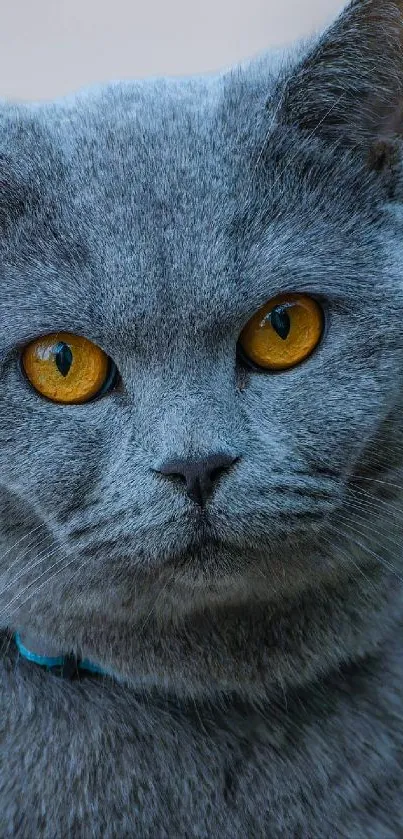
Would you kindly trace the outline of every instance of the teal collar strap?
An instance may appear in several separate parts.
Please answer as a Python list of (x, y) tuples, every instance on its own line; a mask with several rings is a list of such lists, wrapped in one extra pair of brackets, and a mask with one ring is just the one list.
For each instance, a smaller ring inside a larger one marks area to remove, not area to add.
[(33, 663), (64, 678), (73, 679), (88, 673), (107, 676), (111, 675), (87, 659), (79, 659), (72, 655), (49, 656), (38, 654), (28, 649), (21, 640), (19, 633), (15, 633), (14, 640), (20, 656)]

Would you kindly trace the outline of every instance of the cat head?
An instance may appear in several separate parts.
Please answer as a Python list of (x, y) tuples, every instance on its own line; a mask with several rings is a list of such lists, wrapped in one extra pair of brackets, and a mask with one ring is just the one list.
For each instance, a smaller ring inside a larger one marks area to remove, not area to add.
[[(216, 77), (110, 84), (49, 104), (0, 106), (0, 372), (1, 624), (15, 627), (24, 624), (76, 644), (93, 641), (93, 626), (109, 625), (106, 647), (113, 648), (113, 628), (158, 621), (161, 627), (204, 611), (270, 603), (344, 578), (386, 556), (382, 535), (391, 525), (391, 506), (400, 492), (403, 353), (401, 310), (403, 306), (401, 136), (403, 3), (368, 0), (353, 3), (320, 39), (286, 53), (274, 53)], [(89, 398), (65, 399), (74, 364), (79, 389), (90, 376)], [(45, 382), (51, 367), (52, 391)]]

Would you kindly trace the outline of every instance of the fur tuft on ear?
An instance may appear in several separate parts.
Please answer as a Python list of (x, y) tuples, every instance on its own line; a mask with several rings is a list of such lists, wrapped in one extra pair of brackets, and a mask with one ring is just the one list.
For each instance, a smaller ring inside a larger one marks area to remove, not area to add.
[(292, 76), (286, 82), (283, 90), (281, 111), (284, 121), (297, 127), (306, 134), (312, 134), (346, 147), (356, 147), (366, 154), (370, 166), (378, 171), (389, 165), (396, 154), (396, 142), (403, 134), (403, 0), (354, 0), (297, 66)]

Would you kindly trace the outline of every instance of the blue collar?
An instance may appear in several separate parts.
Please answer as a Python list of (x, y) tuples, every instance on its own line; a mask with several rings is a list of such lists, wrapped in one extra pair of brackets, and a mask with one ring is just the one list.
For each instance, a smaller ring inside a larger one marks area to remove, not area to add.
[(83, 671), (89, 673), (107, 676), (111, 675), (87, 659), (78, 659), (72, 655), (63, 655), (54, 657), (50, 657), (36, 654), (25, 647), (21, 640), (19, 633), (14, 633), (14, 640), (20, 655), (27, 660), (38, 665), (46, 670), (51, 671), (65, 678), (73, 679)]

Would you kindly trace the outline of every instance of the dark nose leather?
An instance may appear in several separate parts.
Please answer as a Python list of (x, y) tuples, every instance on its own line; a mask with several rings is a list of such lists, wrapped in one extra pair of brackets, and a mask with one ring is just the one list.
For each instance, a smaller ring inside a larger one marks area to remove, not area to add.
[(182, 459), (167, 461), (160, 466), (157, 471), (167, 477), (178, 477), (182, 480), (189, 498), (203, 508), (213, 491), (218, 478), (239, 458), (221, 453), (215, 453), (204, 458), (195, 460), (187, 459)]

